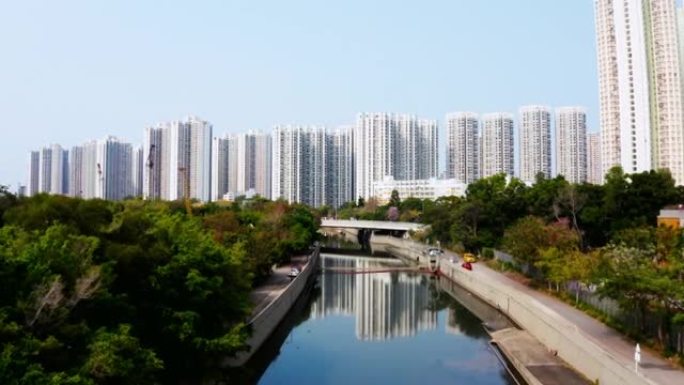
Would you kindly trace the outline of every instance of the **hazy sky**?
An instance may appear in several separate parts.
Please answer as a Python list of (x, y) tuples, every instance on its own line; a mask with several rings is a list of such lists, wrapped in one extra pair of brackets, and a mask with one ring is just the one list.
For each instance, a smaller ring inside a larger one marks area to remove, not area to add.
[(292, 123), (334, 126), (353, 123), (359, 111), (403, 112), (440, 120), (440, 142), (443, 147), (444, 116), (447, 112), (468, 110), (480, 113), (502, 111), (517, 113), (518, 106), (531, 104), (587, 106), (590, 131), (598, 130), (598, 100), (592, 0), (526, 0), (316, 1), (286, 0), (204, 1), (8, 0), (0, 2), (0, 114), (3, 118), (0, 154), (0, 184), (26, 183), (29, 151), (54, 142), (67, 147), (110, 134), (141, 144), (144, 126), (193, 114), (213, 122), (215, 135), (252, 129), (270, 130), (274, 124)]

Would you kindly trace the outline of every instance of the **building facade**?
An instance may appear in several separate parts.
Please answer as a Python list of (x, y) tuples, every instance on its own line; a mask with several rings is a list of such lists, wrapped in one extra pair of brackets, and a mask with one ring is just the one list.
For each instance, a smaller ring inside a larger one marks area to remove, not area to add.
[(373, 187), (373, 182), (381, 180), (387, 176), (391, 176), (398, 180), (425, 179), (436, 177), (438, 169), (438, 126), (436, 121), (420, 119), (410, 115), (403, 115), (384, 113), (363, 113), (358, 115), (353, 135), (354, 139), (355, 198), (362, 197), (366, 199), (374, 196)]
[(601, 143), (600, 132), (587, 134), (587, 182), (594, 184), (602, 184), (604, 178), (602, 161), (601, 160)]
[(387, 204), (390, 200), (393, 191), (397, 191), (401, 199), (412, 197), (422, 199), (430, 199), (434, 200), (440, 197), (449, 196), (464, 196), (468, 185), (455, 179), (439, 179), (433, 178), (426, 180), (396, 180), (391, 177), (387, 177), (380, 181), (375, 181), (374, 184), (375, 197), (379, 204)]
[(271, 184), (272, 170), (272, 139), (270, 134), (264, 133), (258, 131), (251, 134), (253, 142), (253, 170), (254, 168), (253, 185), (249, 188), (254, 189), (256, 194), (267, 199), (271, 199), (272, 188)]
[(132, 172), (133, 148), (131, 144), (122, 141), (115, 137), (111, 136), (97, 142), (97, 176), (95, 184), (96, 186), (96, 198), (111, 200), (121, 200), (133, 196), (133, 177)]
[(211, 156), (212, 134), (213, 126), (208, 122), (195, 117), (189, 117), (185, 124), (189, 130), (190, 142), (189, 167), (189, 174), (188, 176), (190, 183), (189, 189), (190, 197), (206, 203), (211, 200), (210, 196), (211, 192)]
[(326, 203), (325, 170), (325, 162), (326, 158), (325, 149), (325, 130), (319, 127), (291, 126), (276, 126), (272, 135), (272, 198), (277, 199), (281, 198), (289, 202), (299, 202), (315, 207), (319, 207)]
[(460, 182), (468, 184), (473, 182), (480, 178), (480, 156), (479, 123), (477, 114), (470, 112), (456, 112), (446, 115), (447, 125), (447, 135), (446, 164), (447, 178), (453, 178)]
[(226, 194), (230, 193), (234, 194), (237, 189), (237, 141), (235, 135), (225, 135), (222, 137), (216, 137), (212, 139), (212, 187), (211, 199), (214, 201), (221, 200)]
[(27, 187), (27, 192), (28, 196), (33, 196), (39, 193), (40, 179), (40, 173), (41, 151), (31, 151), (29, 155), (29, 165)]
[(532, 105), (521, 107), (519, 113), (520, 118), (519, 123), (520, 136), (519, 140), (520, 162), (520, 178), (527, 183), (533, 183), (536, 179), (537, 174), (541, 173), (545, 178), (550, 178), (552, 174), (551, 153), (551, 114), (548, 107)]
[(647, 30), (647, 53), (648, 57), (650, 85), (651, 129), (653, 165), (653, 169), (668, 169), (675, 180), (677, 184), (684, 184), (684, 132), (682, 92), (682, 75), (680, 71), (680, 62), (677, 19), (676, 4), (675, 0), (651, 0), (646, 2), (647, 12), (646, 26)]
[(187, 194), (189, 198), (205, 202), (210, 200), (211, 195), (212, 131), (212, 125), (208, 122), (196, 117), (191, 116), (184, 120), (161, 123), (145, 130), (145, 138), (143, 146), (145, 165), (143, 169), (143, 196), (147, 199), (155, 199), (174, 200), (181, 199)]
[(142, 146), (134, 146), (132, 154), (132, 169), (131, 173), (132, 177), (132, 196), (137, 197), (142, 197), (143, 193), (143, 181), (144, 159), (144, 154)]
[(481, 162), (482, 168), (481, 175), (483, 178), (502, 173), (510, 176), (514, 176), (514, 134), (513, 115), (506, 113), (491, 113), (483, 115), (482, 119), (481, 148)]
[(684, 183), (684, 124), (682, 120), (682, 88), (680, 48), (675, 0), (595, 0), (599, 86), (603, 173), (617, 164), (626, 172), (638, 172), (662, 168), (669, 169), (678, 185)]
[(333, 208), (337, 208), (350, 201), (354, 201), (353, 192), (354, 181), (353, 168), (353, 127), (341, 127), (337, 129), (326, 133), (326, 171), (325, 175), (326, 179), (326, 199), (325, 204)]
[[(65, 195), (69, 193), (68, 180), (69, 167), (68, 164), (68, 152), (64, 150), (59, 144), (54, 144), (50, 146), (42, 148), (39, 153), (38, 175), (38, 192), (43, 193)], [(33, 153), (31, 156), (33, 162)]]
[(149, 127), (145, 129), (143, 144), (143, 185), (142, 192), (144, 199), (156, 200), (161, 199), (162, 173), (162, 134), (163, 128), (159, 127)]
[(83, 198), (83, 158), (84, 148), (81, 146), (73, 146), (69, 151), (68, 158), (69, 156), (69, 189), (68, 196)]
[[(98, 198), (112, 200), (120, 200), (135, 195), (134, 167), (132, 163), (134, 155), (133, 145), (121, 141), (113, 136), (100, 141), (90, 141), (78, 146), (71, 147), (69, 151), (63, 150), (61, 146), (55, 145), (31, 152), (31, 169), (36, 169), (35, 164), (38, 160), (38, 192), (43, 192), (51, 194), (59, 194), (86, 199)], [(34, 172), (30, 170), (30, 180), (37, 181)]]
[(558, 174), (563, 175), (568, 182), (575, 183), (582, 183), (587, 181), (587, 148), (586, 125), (586, 112), (584, 108), (580, 107), (561, 107), (556, 110), (555, 126), (556, 128), (555, 136), (556, 142), (556, 162)]

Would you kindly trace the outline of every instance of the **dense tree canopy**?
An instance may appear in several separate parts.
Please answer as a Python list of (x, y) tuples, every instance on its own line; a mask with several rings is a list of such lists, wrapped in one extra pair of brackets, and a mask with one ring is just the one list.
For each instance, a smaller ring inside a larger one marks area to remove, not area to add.
[(2, 190), (0, 200), (3, 225), (0, 229), (0, 278), (3, 288), (0, 292), (0, 339), (3, 343), (0, 358), (0, 384), (151, 384), (191, 376), (194, 368), (217, 361), (242, 349), (248, 334), (244, 322), (250, 311), (248, 296), (252, 286), (268, 274), (272, 265), (286, 261), (292, 254), (307, 248), (316, 236), (317, 221), (308, 208), (281, 202), (247, 201), (227, 207), (204, 205), (193, 217), (187, 216), (180, 204), (142, 201), (111, 202), (42, 195), (18, 200)]

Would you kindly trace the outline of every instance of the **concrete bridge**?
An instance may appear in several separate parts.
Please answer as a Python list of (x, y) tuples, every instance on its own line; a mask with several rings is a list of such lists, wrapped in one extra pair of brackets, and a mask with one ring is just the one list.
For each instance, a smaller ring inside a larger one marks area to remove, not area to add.
[(345, 229), (348, 228), (360, 230), (362, 229), (369, 230), (401, 231), (405, 232), (408, 231), (418, 231), (426, 228), (426, 226), (420, 223), (402, 222), (381, 221), (361, 220), (348, 220), (326, 219), (321, 220), (321, 227)]
[(360, 220), (346, 220), (328, 219), (326, 218), (321, 220), (321, 228), (325, 230), (338, 230), (348, 237), (355, 237), (357, 242), (360, 244), (363, 250), (370, 250), (370, 239), (375, 234), (386, 235), (399, 238), (405, 237), (406, 233), (410, 231), (420, 231), (428, 227), (420, 223), (400, 222), (382, 221)]

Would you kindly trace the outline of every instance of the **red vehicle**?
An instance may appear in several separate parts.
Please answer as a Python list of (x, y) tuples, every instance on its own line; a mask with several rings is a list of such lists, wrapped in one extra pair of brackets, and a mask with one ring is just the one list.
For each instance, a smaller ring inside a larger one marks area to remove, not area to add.
[(472, 265), (471, 263), (466, 261), (467, 262), (462, 263), (462, 265), (461, 265), (464, 269), (472, 271)]

